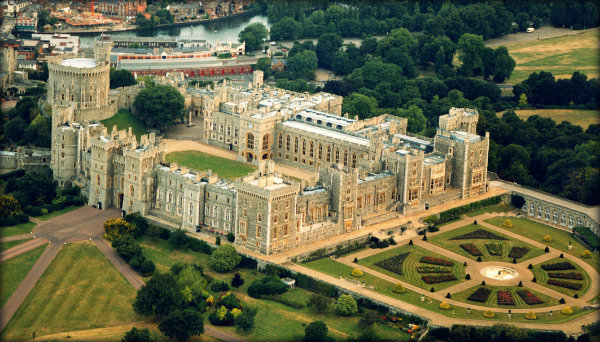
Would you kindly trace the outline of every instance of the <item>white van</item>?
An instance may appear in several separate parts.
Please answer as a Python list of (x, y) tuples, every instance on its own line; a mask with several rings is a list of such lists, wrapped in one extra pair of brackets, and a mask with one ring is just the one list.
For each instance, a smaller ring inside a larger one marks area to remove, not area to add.
[(530, 28), (527, 28), (526, 32), (529, 33), (530, 33), (534, 32), (534, 28), (532, 27), (528, 27)]

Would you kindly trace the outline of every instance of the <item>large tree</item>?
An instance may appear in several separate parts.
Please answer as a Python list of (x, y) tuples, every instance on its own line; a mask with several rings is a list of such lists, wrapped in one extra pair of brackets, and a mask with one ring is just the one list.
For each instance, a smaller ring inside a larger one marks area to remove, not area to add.
[(137, 84), (137, 82), (131, 72), (127, 70), (122, 69), (120, 70), (116, 70), (111, 67), (110, 72), (110, 89), (113, 89), (121, 87), (129, 86)]
[(187, 341), (192, 336), (199, 335), (204, 332), (204, 322), (200, 313), (196, 310), (192, 308), (188, 308), (182, 311), (177, 309), (170, 313), (158, 326), (160, 331), (167, 337), (176, 339), (179, 341)]
[(246, 51), (252, 51), (260, 49), (263, 42), (268, 36), (268, 31), (264, 24), (257, 22), (258, 23), (253, 23), (245, 27), (238, 35), (238, 40), (241, 42), (245, 42), (246, 47)]
[(459, 39), (458, 45), (459, 55), (459, 59), (462, 63), (459, 70), (466, 76), (472, 76), (480, 74), (483, 70), (483, 56), (485, 45), (482, 36), (466, 33)]
[(259, 58), (256, 64), (252, 65), (253, 70), (259, 70), (263, 71), (263, 74), (264, 78), (271, 76), (272, 72), (271, 59), (267, 57), (262, 57), (264, 58)]
[(303, 78), (307, 78), (311, 79), (314, 75), (313, 71), (317, 68), (317, 57), (315, 52), (308, 50), (304, 50), (288, 59), (286, 67), (289, 72), (292, 79)]
[(18, 200), (21, 206), (25, 207), (29, 205), (36, 206), (49, 203), (56, 197), (56, 192), (57, 182), (53, 180), (50, 173), (40, 172), (36, 172), (32, 173), (28, 173), (13, 182), (9, 182), (5, 190), (8, 193), (12, 192), (14, 197)]
[(330, 69), (335, 55), (340, 49), (342, 47), (343, 41), (341, 37), (334, 33), (327, 33), (319, 37), (316, 47), (316, 52), (318, 59), (318, 65), (324, 68)]
[(213, 253), (210, 258), (210, 267), (214, 270), (218, 272), (227, 272), (233, 270), (240, 262), (242, 258), (237, 252), (234, 246), (228, 244), (219, 246)]
[(160, 86), (150, 86), (143, 89), (138, 95), (134, 103), (134, 107), (137, 111), (139, 116), (147, 125), (160, 130), (175, 123), (176, 121), (184, 119), (183, 109), (184, 105), (184, 98), (173, 86)]
[(304, 340), (308, 342), (312, 342), (325, 341), (327, 337), (328, 329), (327, 325), (322, 321), (314, 321), (309, 324), (305, 329), (305, 338)]
[(163, 317), (167, 315), (171, 312), (181, 307), (184, 301), (183, 295), (174, 277), (170, 274), (156, 274), (144, 285), (138, 291), (133, 305), (134, 311), (138, 314), (146, 316), (151, 315), (155, 315), (159, 317)]
[(375, 115), (376, 110), (378, 107), (378, 102), (374, 97), (361, 94), (357, 93), (353, 93), (346, 97), (343, 101), (342, 110), (344, 113), (348, 113), (352, 115), (359, 115), (360, 118), (369, 118)]

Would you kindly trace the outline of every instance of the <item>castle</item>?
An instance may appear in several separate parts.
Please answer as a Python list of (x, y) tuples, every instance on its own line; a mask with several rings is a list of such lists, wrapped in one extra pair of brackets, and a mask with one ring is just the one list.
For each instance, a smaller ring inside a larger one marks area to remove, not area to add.
[[(276, 253), (355, 230), (402, 215), (418, 212), (449, 200), (469, 197), (485, 193), (488, 186), (487, 172), (489, 135), (480, 136), (475, 133), (478, 117), (477, 110), (452, 108), (448, 114), (440, 117), (436, 137), (432, 139), (406, 134), (407, 119), (386, 114), (365, 120), (341, 115), (341, 97), (325, 93), (305, 94), (264, 86), (261, 71), (255, 71), (252, 82), (243, 88), (226, 81), (211, 88), (188, 88), (179, 74), (157, 79), (157, 83), (173, 84), (185, 97), (185, 107), (191, 117), (201, 119), (203, 131), (200, 139), (206, 143), (237, 151), (239, 160), (257, 165), (257, 172), (232, 181), (222, 179), (209, 170), (190, 170), (183, 166), (165, 164), (165, 144), (152, 133), (137, 139), (131, 130), (108, 129), (96, 121), (112, 116), (120, 108), (130, 107), (140, 86), (127, 87), (115, 92), (109, 90), (109, 56), (112, 43), (100, 40), (95, 45), (93, 57), (60, 56), (49, 62), (48, 100), (53, 114), (51, 166), (60, 185), (70, 182), (80, 185), (89, 199), (88, 204), (101, 208), (116, 207), (169, 221), (173, 224), (192, 231), (199, 227), (222, 233), (234, 233), (236, 245), (264, 254)], [(274, 172), (274, 162), (299, 168), (317, 170), (318, 179), (308, 183)]]

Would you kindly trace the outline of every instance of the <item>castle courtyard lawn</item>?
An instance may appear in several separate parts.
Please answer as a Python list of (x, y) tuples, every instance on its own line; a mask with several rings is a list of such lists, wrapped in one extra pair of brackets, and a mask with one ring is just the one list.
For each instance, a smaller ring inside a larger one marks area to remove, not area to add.
[(48, 245), (43, 245), (22, 254), (4, 262), (0, 263), (0, 279), (2, 280), (0, 283), (0, 307), (3, 307), (6, 302), (28, 273)]
[[(455, 285), (463, 280), (465, 276), (465, 266), (459, 261), (448, 258), (427, 250), (415, 245), (405, 245), (400, 247), (394, 248), (359, 260), (359, 264), (400, 280), (419, 287), (425, 290), (429, 290), (432, 287), (439, 290)], [(445, 282), (434, 284), (426, 284), (420, 277), (427, 275), (441, 275), (442, 273), (435, 274), (421, 273), (417, 273), (417, 266), (422, 265), (429, 265), (418, 262), (424, 255), (451, 261), (455, 264), (451, 268), (452, 274), (456, 276), (457, 280), (453, 281)], [(397, 274), (374, 264), (397, 255), (406, 253), (410, 253), (403, 262), (402, 267), (402, 275)]]
[(20, 240), (16, 240), (4, 242), (0, 242), (0, 252), (5, 251), (21, 244), (26, 242), (30, 240), (31, 239), (24, 239)]
[[(486, 302), (482, 303), (474, 301), (467, 300), (468, 297), (479, 288), (483, 286), (477, 285), (467, 289), (451, 295), (452, 299), (473, 305), (487, 306), (491, 308), (514, 309), (530, 309), (554, 306), (559, 304), (559, 300), (524, 287), (505, 287), (486, 285), (485, 287), (492, 291)], [(539, 298), (545, 302), (543, 304), (529, 305), (515, 292), (522, 289), (526, 289), (528, 290)], [(506, 290), (511, 292), (515, 305), (499, 305), (497, 302), (497, 290)]]
[(0, 227), (0, 237), (7, 237), (17, 235), (28, 234), (32, 232), (34, 227), (36, 226), (36, 223), (32, 222), (26, 222), (14, 226), (2, 227)]
[[(522, 257), (516, 260), (521, 262), (540, 255), (544, 253), (543, 249), (538, 248), (526, 243), (494, 231), (479, 225), (470, 224), (435, 236), (428, 237), (428, 242), (473, 260), (478, 258), (473, 256), (462, 248), (460, 244), (474, 243), (483, 254), (482, 261), (493, 261), (512, 262), (512, 258), (507, 257), (511, 247), (525, 247), (530, 250)], [(507, 238), (507, 240), (475, 239), (451, 240), (453, 238), (479, 229), (481, 229)], [(503, 245), (502, 256), (491, 256), (485, 245), (499, 243)]]
[(466, 216), (473, 217), (486, 213), (507, 212), (508, 212), (512, 211), (516, 209), (512, 204), (508, 203), (506, 204), (502, 204), (494, 205), (478, 209), (470, 212), (466, 214)]
[(582, 280), (558, 279), (556, 280), (564, 280), (570, 282), (577, 283), (581, 283), (582, 285), (581, 289), (579, 290), (570, 289), (558, 286), (547, 284), (548, 276), (548, 272), (542, 269), (541, 265), (545, 264), (556, 263), (565, 261), (565, 259), (555, 258), (548, 261), (538, 264), (534, 265), (532, 271), (536, 279), (538, 284), (549, 288), (561, 293), (565, 294), (566, 296), (573, 297), (574, 294), (578, 294), (580, 296), (584, 295), (589, 289), (591, 285), (590, 277), (577, 263), (571, 262), (575, 267), (575, 270), (571, 270), (557, 271), (555, 272), (578, 272), (582, 274), (584, 279)]
[(33, 331), (38, 336), (61, 332), (121, 325), (142, 320), (142, 318), (134, 313), (132, 306), (136, 291), (91, 241), (64, 245), (13, 317), (0, 336), (0, 340), (24, 340), (30, 338)]
[(107, 128), (109, 134), (110, 134), (114, 125), (116, 125), (118, 130), (126, 130), (131, 126), (133, 132), (137, 137), (139, 139), (141, 135), (148, 134), (147, 128), (143, 121), (139, 119), (129, 111), (122, 109), (113, 116), (104, 120), (99, 121)]
[(231, 180), (244, 176), (254, 171), (256, 168), (245, 163), (235, 161), (212, 155), (197, 151), (182, 151), (180, 152), (173, 152), (166, 155), (167, 162), (175, 162), (179, 165), (182, 165), (197, 171), (203, 171), (209, 169), (214, 173), (223, 178)]
[(81, 206), (71, 206), (66, 208), (54, 211), (50, 213), (42, 215), (38, 217), (37, 218), (43, 221), (45, 221), (56, 217), (67, 213), (77, 209), (81, 208)]
[[(587, 248), (582, 244), (569, 232), (540, 223), (525, 218), (507, 217), (499, 217), (487, 219), (486, 222), (521, 235), (541, 243), (545, 243), (550, 247), (573, 255), (579, 257)], [(600, 260), (600, 256), (596, 253), (592, 253), (592, 258), (580, 258), (599, 270)], [(513, 228), (506, 228), (501, 225), (506, 219), (510, 219), (513, 224)], [(549, 235), (554, 239), (550, 242), (544, 242), (542, 237)], [(572, 244), (572, 250), (567, 249), (570, 241)]]

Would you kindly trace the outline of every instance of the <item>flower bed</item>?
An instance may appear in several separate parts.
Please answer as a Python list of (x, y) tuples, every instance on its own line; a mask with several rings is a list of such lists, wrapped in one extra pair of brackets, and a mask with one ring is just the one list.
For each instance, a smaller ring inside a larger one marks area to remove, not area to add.
[(503, 249), (503, 245), (499, 243), (493, 243), (491, 244), (487, 244), (485, 245), (488, 251), (491, 256), (502, 256)]
[(481, 229), (478, 229), (471, 232), (451, 238), (450, 240), (456, 240), (477, 239), (481, 239), (502, 240), (506, 240), (508, 239), (504, 237), (489, 231)]
[(472, 243), (468, 243), (466, 244), (461, 244), (460, 247), (462, 248), (466, 251), (473, 256), (482, 256), (483, 254), (479, 249), (479, 248)]
[(420, 273), (450, 273), (451, 269), (447, 267), (445, 267), (434, 265), (420, 265), (418, 266), (417, 267), (417, 272)]
[(545, 264), (540, 267), (546, 271), (563, 270), (570, 270), (575, 269), (575, 266), (569, 262), (567, 261), (563, 261), (565, 262), (559, 262), (551, 264)]
[(432, 284), (436, 283), (452, 281), (458, 279), (453, 275), (446, 274), (442, 275), (424, 276), (422, 276), (421, 279), (428, 284)]
[(532, 293), (528, 290), (517, 290), (517, 294), (529, 305), (543, 304), (545, 302), (538, 297)]
[(562, 279), (579, 280), (584, 280), (583, 275), (579, 272), (548, 272), (549, 279), (550, 278), (558, 278)]
[(444, 266), (452, 266), (453, 262), (448, 260), (427, 256), (423, 256), (419, 261), (422, 263)]
[(502, 291), (497, 291), (497, 299), (498, 305), (515, 305), (514, 299), (511, 292), (509, 291), (504, 291), (500, 290)]
[(518, 259), (522, 257), (529, 252), (529, 249), (525, 247), (512, 247), (509, 252), (508, 255), (509, 258), (516, 258)]
[(553, 279), (547, 279), (547, 284), (553, 285), (561, 287), (570, 289), (579, 290), (581, 289), (582, 285), (581, 283), (576, 283), (568, 281)]
[(405, 253), (394, 256), (387, 259), (385, 259), (375, 263), (374, 265), (376, 265), (391, 272), (395, 273), (399, 275), (402, 275), (402, 267), (403, 263), (407, 257), (410, 253), (410, 252), (406, 253)]
[(491, 289), (490, 291), (489, 289), (484, 287), (480, 287), (470, 295), (470, 296), (466, 299), (470, 301), (481, 302), (481, 303), (486, 302), (491, 293)]

